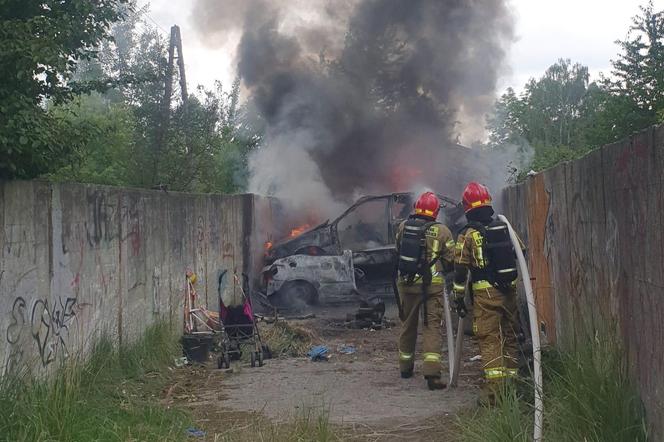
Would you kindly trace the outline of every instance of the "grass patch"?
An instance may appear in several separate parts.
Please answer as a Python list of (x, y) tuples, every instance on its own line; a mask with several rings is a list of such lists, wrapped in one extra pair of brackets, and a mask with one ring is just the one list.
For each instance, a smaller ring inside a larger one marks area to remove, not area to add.
[[(573, 353), (548, 352), (543, 355), (544, 387), (544, 404), (545, 410), (543, 439), (549, 441), (577, 441), (598, 442), (647, 441), (647, 435), (643, 407), (621, 363), (620, 354), (609, 343), (596, 343)], [(461, 440), (469, 442), (487, 441), (492, 442), (525, 441), (532, 440), (533, 422), (533, 408), (532, 387), (525, 390), (519, 386), (507, 386), (495, 409), (480, 408), (473, 415), (459, 420)]]
[(532, 424), (528, 426), (532, 419), (527, 407), (520, 399), (516, 388), (510, 386), (505, 388), (504, 392), (499, 397), (495, 407), (491, 409), (481, 408), (460, 422), (461, 432), (461, 440), (465, 442), (526, 442), (532, 439)]
[(233, 423), (232, 427), (223, 433), (214, 435), (214, 442), (244, 442), (267, 441), (300, 442), (304, 441), (311, 442), (328, 442), (346, 440), (329, 422), (329, 412), (327, 408), (315, 407), (304, 407), (287, 422), (277, 423), (272, 421), (257, 413), (253, 413), (247, 416), (247, 419)]
[(166, 381), (165, 369), (181, 351), (177, 343), (177, 337), (166, 323), (159, 323), (150, 327), (138, 342), (116, 349), (108, 338), (102, 338), (96, 343), (87, 361), (70, 360), (51, 375), (48, 381), (23, 378), (3, 378), (0, 384), (0, 440), (20, 441), (175, 441), (184, 439), (184, 430), (189, 422), (189, 417), (180, 410), (166, 408), (159, 403), (158, 396)]
[(313, 332), (305, 328), (289, 324), (288, 322), (282, 321), (278, 321), (271, 325), (261, 329), (263, 341), (269, 346), (274, 358), (283, 357), (300, 357), (306, 355), (312, 344), (317, 338)]

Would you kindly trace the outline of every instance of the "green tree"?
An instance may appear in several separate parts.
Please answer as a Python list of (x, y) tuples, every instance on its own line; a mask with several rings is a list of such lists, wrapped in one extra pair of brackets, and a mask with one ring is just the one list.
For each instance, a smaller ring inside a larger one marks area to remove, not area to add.
[(123, 17), (120, 7), (127, 0), (101, 0), (97, 1), (81, 0), (0, 0), (0, 75), (3, 80), (0, 84), (0, 178), (31, 178), (44, 173), (57, 164), (70, 153), (73, 143), (87, 135), (78, 131), (59, 116), (48, 113), (48, 102), (59, 103), (70, 99), (76, 92), (70, 81), (78, 63), (83, 60), (90, 60), (96, 56), (95, 48), (107, 37), (110, 25)]
[(69, 155), (64, 165), (56, 171), (48, 175), (49, 178), (62, 181), (84, 182), (111, 185), (136, 185), (139, 176), (138, 172), (142, 166), (140, 156), (135, 155), (138, 149), (135, 144), (137, 131), (133, 109), (123, 103), (112, 103), (101, 94), (94, 93), (76, 98), (70, 102), (53, 108), (51, 112), (85, 135), (79, 142), (75, 154)]
[(138, 26), (141, 10), (113, 27), (112, 34), (114, 38), (101, 46), (99, 58), (81, 65), (82, 71), (76, 74), (90, 82), (104, 80), (112, 87), (101, 93), (94, 93), (52, 110), (74, 127), (94, 129), (94, 136), (90, 136), (70, 158), (68, 164), (48, 176), (53, 179), (145, 187), (164, 186), (171, 190), (213, 192), (235, 192), (241, 190), (246, 180), (247, 154), (259, 142), (254, 132), (242, 130), (247, 126), (239, 98), (240, 82), (236, 80), (230, 93), (225, 93), (219, 83), (213, 91), (200, 87), (183, 102), (174, 90), (169, 127), (163, 149), (156, 149), (156, 135), (163, 116), (163, 96), (166, 67), (166, 43), (156, 30), (148, 26)]
[(613, 68), (612, 73), (613, 79), (606, 82), (612, 92), (627, 97), (646, 114), (654, 115), (664, 109), (664, 11), (655, 11), (651, 0), (647, 5), (640, 7), (641, 14), (634, 17), (626, 40), (617, 42), (622, 51), (618, 58), (612, 62)]
[(577, 63), (573, 64), (569, 59), (562, 59), (548, 68), (543, 77), (538, 80), (531, 79), (526, 86), (524, 95), (527, 112), (523, 112), (521, 124), (524, 131), (524, 136), (533, 144), (548, 146), (564, 145), (569, 146), (573, 145), (576, 125), (580, 116), (579, 111), (586, 93), (589, 77), (588, 68)]
[(621, 50), (616, 60), (612, 61), (611, 77), (601, 79), (599, 83), (589, 86), (581, 111), (582, 117), (578, 129), (579, 133), (577, 143), (592, 149), (624, 138), (637, 131), (664, 120), (664, 12), (654, 10), (653, 4), (650, 2), (645, 6), (640, 7), (640, 14), (634, 17), (625, 40), (617, 42)]
[(526, 109), (525, 101), (516, 95), (514, 89), (510, 87), (496, 102), (494, 106), (494, 113), (487, 118), (487, 128), (489, 132), (489, 141), (488, 146), (491, 148), (498, 148), (502, 146), (511, 144), (516, 145), (521, 145), (526, 142), (523, 136), (525, 131), (523, 127), (524, 116)]

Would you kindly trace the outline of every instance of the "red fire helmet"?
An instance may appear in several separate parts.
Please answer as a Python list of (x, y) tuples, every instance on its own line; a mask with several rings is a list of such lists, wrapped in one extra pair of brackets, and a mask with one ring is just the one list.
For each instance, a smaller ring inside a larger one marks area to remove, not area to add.
[(425, 192), (418, 198), (415, 204), (415, 214), (425, 216), (436, 219), (439, 213), (440, 203), (436, 195), (432, 192)]
[(486, 206), (491, 206), (492, 202), (491, 196), (487, 187), (477, 182), (470, 182), (465, 188), (462, 196), (464, 209), (466, 213), (473, 209)]

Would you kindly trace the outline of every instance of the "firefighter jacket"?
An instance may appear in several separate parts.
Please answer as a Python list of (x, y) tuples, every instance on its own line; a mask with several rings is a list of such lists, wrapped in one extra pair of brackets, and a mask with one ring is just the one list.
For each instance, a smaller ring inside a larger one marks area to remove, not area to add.
[[(452, 234), (448, 227), (440, 223), (435, 223), (428, 228), (425, 234), (425, 260), (430, 263), (433, 262), (431, 269), (432, 276), (431, 285), (439, 285), (444, 283), (444, 273), (452, 270), (454, 261), (454, 242)], [(399, 255), (399, 247), (404, 228), (405, 220), (398, 227), (396, 236), (397, 256)], [(422, 285), (422, 277), (417, 277), (412, 285)]]
[[(456, 244), (454, 256), (454, 263), (456, 267), (463, 267), (478, 270), (486, 268), (487, 264), (483, 251), (483, 238), (480, 232), (472, 228), (468, 228), (459, 235)], [(455, 291), (464, 291), (465, 281), (461, 281), (459, 275), (456, 276), (454, 285)], [(487, 285), (488, 281), (484, 278), (480, 279), (476, 277), (473, 280), (473, 284), (483, 285)]]
[[(456, 272), (454, 283), (454, 292), (464, 293), (465, 287), (465, 273), (461, 269), (465, 268), (471, 270), (473, 287), (473, 290), (479, 290), (493, 286), (488, 281), (489, 277), (487, 268), (488, 264), (487, 258), (484, 254), (483, 245), (484, 239), (479, 231), (471, 227), (467, 227), (457, 238), (454, 255), (454, 264)], [(522, 250), (526, 250), (523, 244), (519, 238), (519, 240)], [(486, 268), (487, 272), (483, 272)]]

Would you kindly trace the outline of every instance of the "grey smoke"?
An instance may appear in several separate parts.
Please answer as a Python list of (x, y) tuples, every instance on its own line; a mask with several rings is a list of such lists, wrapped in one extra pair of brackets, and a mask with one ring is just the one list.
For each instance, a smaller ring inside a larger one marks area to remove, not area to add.
[(331, 1), (197, 0), (195, 18), (201, 32), (211, 36), (232, 28), (241, 28), (242, 35), (237, 54), (237, 66), (250, 100), (266, 129), (263, 145), (251, 159), (250, 190), (297, 200), (306, 205), (314, 201), (347, 201), (361, 193), (409, 190), (416, 186), (426, 186), (448, 194), (457, 193), (472, 173), (460, 173), (454, 159), (455, 140), (470, 142), (482, 137), (486, 113), (494, 99), (497, 79), (504, 68), (505, 50), (513, 38), (513, 21), (505, 0), (363, 0)]

